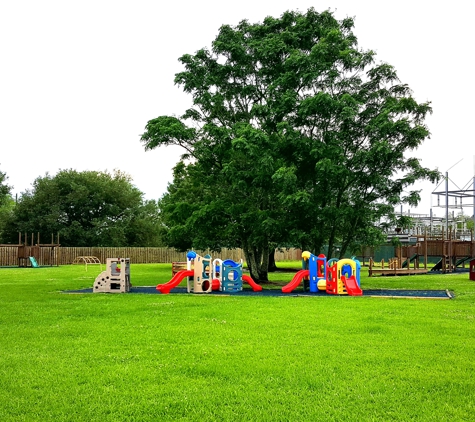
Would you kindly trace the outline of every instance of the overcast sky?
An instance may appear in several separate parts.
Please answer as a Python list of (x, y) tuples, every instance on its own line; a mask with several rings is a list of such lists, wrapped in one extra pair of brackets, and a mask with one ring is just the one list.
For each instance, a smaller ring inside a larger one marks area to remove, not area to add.
[[(422, 165), (446, 172), (451, 166), (449, 177), (460, 189), (473, 179), (474, 171), (474, 106), (475, 90), (473, 82), (473, 2), (398, 1), (262, 1), (213, 2), (208, 0), (171, 2), (146, 0), (85, 0), (79, 1), (18, 0), (0, 2), (0, 170), (6, 172), (15, 195), (29, 189), (34, 179), (47, 173), (54, 175), (59, 169), (94, 170), (123, 170), (132, 176), (135, 185), (150, 199), (159, 199), (172, 179), (171, 170), (182, 152), (176, 148), (164, 148), (146, 152), (139, 140), (147, 121), (160, 115), (180, 115), (191, 103), (191, 99), (173, 84), (174, 74), (182, 70), (178, 60), (180, 56), (210, 45), (222, 24), (236, 25), (243, 18), (255, 23), (270, 15), (277, 17), (287, 10), (305, 11), (312, 6), (318, 11), (333, 10), (337, 18), (355, 17), (355, 32), (361, 48), (376, 50), (378, 61), (388, 62), (395, 67), (402, 82), (409, 85), (418, 101), (432, 101), (433, 114), (426, 120), (432, 135), (414, 155), (422, 160)], [(428, 214), (431, 206), (437, 204), (430, 193), (437, 187), (425, 182), (416, 187), (423, 189), (421, 207), (410, 211)], [(443, 215), (444, 209), (434, 208), (436, 215)]]

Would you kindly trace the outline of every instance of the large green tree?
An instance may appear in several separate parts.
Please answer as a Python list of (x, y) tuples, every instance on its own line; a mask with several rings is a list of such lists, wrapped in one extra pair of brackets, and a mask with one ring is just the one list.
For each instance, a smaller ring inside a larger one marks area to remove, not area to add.
[(12, 243), (18, 240), (18, 232), (27, 233), (40, 233), (42, 241), (49, 241), (51, 234), (59, 234), (61, 245), (67, 246), (158, 246), (160, 241), (159, 234), (158, 209), (156, 201), (144, 201), (142, 192), (132, 184), (131, 177), (119, 171), (113, 173), (93, 171), (60, 170), (55, 176), (47, 175), (38, 178), (34, 181), (32, 189), (22, 194), (5, 229), (5, 234)]
[(191, 95), (193, 104), (181, 117), (161, 116), (148, 122), (141, 139), (147, 149), (177, 144), (186, 150), (182, 161), (176, 168), (173, 182), (161, 202), (163, 220), (168, 229), (168, 245), (219, 248), (225, 246), (243, 247), (253, 278), (266, 280), (268, 252), (276, 245), (295, 245), (319, 253), (326, 244), (331, 256), (339, 245), (340, 255), (362, 244), (372, 244), (381, 238), (377, 223), (381, 217), (392, 213), (394, 205), (403, 202), (414, 204), (419, 200), (417, 191), (410, 191), (410, 187), (420, 179), (438, 177), (438, 172), (423, 168), (411, 154), (430, 134), (423, 120), (431, 110), (429, 103), (417, 103), (407, 85), (400, 83), (393, 66), (376, 62), (374, 52), (360, 49), (353, 31), (353, 18), (338, 20), (328, 10), (320, 14), (311, 8), (305, 13), (288, 11), (279, 18), (267, 17), (262, 23), (252, 24), (245, 20), (234, 27), (223, 25), (210, 50), (205, 48), (179, 58), (185, 69), (176, 75), (175, 82)]

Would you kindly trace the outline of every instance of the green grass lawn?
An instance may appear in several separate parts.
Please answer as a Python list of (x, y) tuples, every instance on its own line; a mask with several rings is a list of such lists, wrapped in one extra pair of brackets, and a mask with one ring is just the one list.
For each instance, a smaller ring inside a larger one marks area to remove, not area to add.
[[(160, 420), (257, 421), (472, 421), (475, 417), (475, 284), (466, 274), (366, 278), (367, 269), (363, 269), (362, 288), (450, 289), (457, 297), (452, 300), (393, 299), (362, 297), (273, 297), (176, 294), (162, 295), (116, 294), (63, 294), (63, 290), (91, 287), (100, 268), (90, 265), (87, 272), (82, 265), (34, 269), (0, 268), (0, 421), (156, 421)], [(171, 279), (171, 264), (137, 265), (131, 264), (131, 277), (133, 285), (154, 285)], [(293, 272), (271, 273), (272, 282), (283, 285), (292, 278)], [(298, 268), (299, 262), (284, 265)], [(279, 288), (274, 283), (264, 288)]]

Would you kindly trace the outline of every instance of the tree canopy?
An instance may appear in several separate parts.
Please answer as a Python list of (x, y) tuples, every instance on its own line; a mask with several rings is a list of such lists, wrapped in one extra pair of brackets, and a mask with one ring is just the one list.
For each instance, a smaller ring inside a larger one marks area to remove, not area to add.
[(27, 233), (40, 233), (42, 239), (47, 240), (49, 236), (59, 234), (61, 245), (69, 246), (158, 246), (160, 240), (159, 235), (158, 210), (156, 201), (144, 201), (142, 192), (133, 185), (129, 176), (119, 171), (113, 173), (93, 171), (80, 172), (72, 170), (60, 170), (55, 176), (46, 175), (35, 180), (32, 189), (22, 194), (10, 218), (6, 221), (5, 236), (10, 242), (17, 242), (18, 232)]
[(419, 179), (437, 179), (439, 172), (424, 168), (411, 154), (430, 134), (423, 120), (432, 111), (429, 103), (417, 103), (407, 85), (400, 82), (393, 67), (385, 63), (376, 63), (374, 51), (359, 49), (352, 18), (337, 20), (330, 11), (319, 13), (310, 8), (306, 13), (288, 11), (279, 18), (268, 17), (261, 23), (252, 24), (245, 20), (235, 26), (223, 25), (211, 46), (179, 58), (185, 69), (175, 76), (175, 83), (192, 96), (192, 105), (181, 117), (161, 116), (149, 121), (141, 138), (146, 150), (168, 145), (179, 145), (186, 151), (175, 169), (173, 182), (160, 202), (163, 221), (168, 229), (167, 241), (170, 246), (218, 249), (225, 246), (243, 248), (253, 279), (267, 280), (267, 256), (272, 247), (291, 245), (319, 252), (326, 246), (331, 257), (338, 247), (340, 255), (363, 244), (370, 245), (382, 238), (377, 222), (384, 216), (391, 217), (396, 203), (417, 204), (419, 197), (418, 192), (409, 190)]
[(10, 196), (11, 188), (7, 183), (8, 178), (5, 172), (0, 171), (0, 206), (4, 205), (8, 200)]
[(3, 232), (6, 220), (10, 214), (11, 210), (13, 207), (14, 202), (11, 196), (11, 187), (7, 183), (8, 178), (6, 173), (0, 171), (0, 244), (3, 240)]

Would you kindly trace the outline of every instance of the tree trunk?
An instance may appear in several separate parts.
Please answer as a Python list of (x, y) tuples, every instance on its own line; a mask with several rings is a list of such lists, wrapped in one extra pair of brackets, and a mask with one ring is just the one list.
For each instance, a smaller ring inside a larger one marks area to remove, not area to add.
[(257, 264), (255, 258), (253, 254), (248, 252), (248, 250), (245, 246), (243, 249), (247, 265), (250, 272), (251, 277), (254, 281), (258, 281), (258, 277), (257, 270), (256, 271)]
[(277, 269), (275, 258), (275, 249), (271, 249), (269, 253), (268, 262), (268, 270), (269, 272), (273, 272), (277, 271), (278, 267)]
[(250, 273), (252, 279), (257, 283), (262, 282), (267, 282), (268, 280), (269, 247), (265, 246), (261, 248), (258, 248), (254, 246), (248, 246), (246, 245), (243, 249), (246, 260)]

